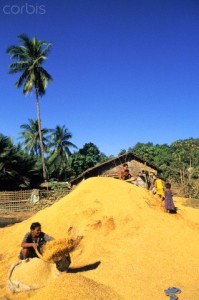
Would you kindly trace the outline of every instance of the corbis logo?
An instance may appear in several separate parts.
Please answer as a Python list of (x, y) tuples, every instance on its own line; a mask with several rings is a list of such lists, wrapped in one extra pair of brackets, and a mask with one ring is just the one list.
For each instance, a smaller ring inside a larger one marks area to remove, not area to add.
[(31, 4), (25, 3), (25, 4), (18, 6), (20, 5), (4, 5), (2, 11), (3, 9), (3, 13), (7, 15), (23, 15), (21, 14), (35, 15), (33, 14), (37, 15), (41, 14), (41, 15), (46, 13), (46, 9), (45, 5)]

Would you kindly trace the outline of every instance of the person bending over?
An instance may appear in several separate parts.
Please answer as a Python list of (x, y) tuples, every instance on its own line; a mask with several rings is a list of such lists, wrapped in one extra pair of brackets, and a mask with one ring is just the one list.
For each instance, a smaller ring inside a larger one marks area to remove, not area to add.
[(21, 246), (22, 248), (20, 252), (19, 258), (22, 260), (26, 259), (27, 258), (31, 258), (38, 257), (35, 251), (35, 249), (38, 249), (39, 253), (41, 253), (41, 249), (44, 244), (49, 241), (53, 239), (52, 237), (48, 235), (41, 231), (41, 224), (38, 222), (33, 222), (30, 227), (30, 231), (26, 233), (22, 241)]

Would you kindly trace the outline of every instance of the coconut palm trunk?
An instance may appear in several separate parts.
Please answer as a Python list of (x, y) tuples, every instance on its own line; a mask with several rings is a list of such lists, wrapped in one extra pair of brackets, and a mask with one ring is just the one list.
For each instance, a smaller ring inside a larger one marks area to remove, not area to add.
[(44, 148), (42, 135), (41, 126), (40, 108), (40, 104), (39, 99), (38, 90), (39, 89), (35, 88), (36, 98), (37, 115), (38, 122), (38, 126), (39, 136), (40, 144), (41, 154), (40, 152), (42, 164), (43, 176), (44, 181), (46, 181), (47, 178), (46, 173), (46, 169), (44, 155)]

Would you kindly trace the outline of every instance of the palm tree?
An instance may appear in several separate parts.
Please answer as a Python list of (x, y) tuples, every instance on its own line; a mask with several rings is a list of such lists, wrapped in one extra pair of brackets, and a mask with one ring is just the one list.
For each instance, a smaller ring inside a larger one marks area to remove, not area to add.
[[(24, 129), (21, 133), (21, 138), (22, 138), (25, 140), (20, 144), (25, 145), (25, 150), (30, 154), (32, 154), (38, 157), (39, 155), (41, 158), (41, 153), (40, 140), (39, 131), (38, 120), (29, 119), (29, 124), (23, 124), (19, 127), (23, 129)], [(52, 131), (50, 130), (52, 129), (43, 128), (42, 130), (41, 128), (42, 138), (43, 148), (45, 149), (48, 143), (48, 137), (45, 135), (47, 134)]]
[(38, 169), (36, 165), (36, 159), (28, 154), (21, 150), (19, 144), (16, 148), (12, 142), (11, 139), (1, 134), (0, 135), (0, 190), (13, 190), (26, 187), (29, 187), (31, 183), (35, 184), (41, 181), (41, 179), (38, 174), (39, 174)]
[(51, 155), (49, 159), (49, 163), (51, 166), (51, 172), (53, 168), (53, 171), (58, 169), (60, 170), (59, 174), (63, 173), (67, 166), (66, 162), (67, 158), (71, 155), (70, 147), (78, 149), (77, 148), (77, 146), (73, 144), (73, 143), (69, 141), (72, 137), (72, 133), (68, 131), (64, 124), (61, 128), (61, 126), (56, 126), (56, 128), (52, 131), (53, 133), (51, 137), (51, 142), (49, 143), (49, 147), (53, 149), (51, 153)]
[(16, 172), (13, 167), (17, 162), (16, 155), (15, 156), (14, 146), (13, 146), (11, 141), (10, 138), (7, 137), (1, 134), (0, 135), (0, 180), (2, 183), (3, 179), (5, 179), (14, 177), (16, 174)]
[(43, 171), (43, 177), (46, 181), (46, 170), (44, 156), (44, 151), (42, 139), (41, 123), (40, 112), (40, 106), (39, 97), (44, 95), (48, 84), (52, 79), (51, 75), (41, 66), (46, 59), (49, 51), (51, 47), (51, 44), (44, 41), (40, 41), (35, 36), (32, 40), (24, 34), (18, 36), (20, 44), (19, 46), (13, 45), (7, 48), (6, 52), (10, 55), (11, 59), (17, 60), (13, 63), (9, 65), (10, 68), (9, 73), (14, 74), (19, 72), (22, 73), (20, 77), (16, 83), (16, 87), (19, 88), (23, 85), (23, 93), (26, 95), (32, 91), (35, 93), (36, 97), (37, 116), (38, 124), (39, 136), (41, 152), (42, 167)]

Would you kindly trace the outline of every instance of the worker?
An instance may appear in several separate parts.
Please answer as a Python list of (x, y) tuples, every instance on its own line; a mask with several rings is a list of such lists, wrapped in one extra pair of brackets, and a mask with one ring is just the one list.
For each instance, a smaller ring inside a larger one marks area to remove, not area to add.
[(157, 175), (155, 181), (156, 194), (163, 200), (164, 200), (164, 187), (163, 182)]
[(27, 258), (31, 258), (38, 257), (35, 251), (37, 249), (40, 254), (41, 254), (41, 250), (43, 245), (47, 242), (53, 239), (52, 237), (48, 235), (41, 231), (41, 224), (38, 222), (33, 222), (30, 227), (30, 231), (26, 233), (22, 241), (21, 246), (22, 248), (20, 252), (19, 258), (22, 260), (26, 259)]
[(122, 169), (120, 170), (119, 179), (124, 180), (125, 180), (124, 177), (125, 171), (128, 170), (128, 164), (126, 163), (124, 163)]

